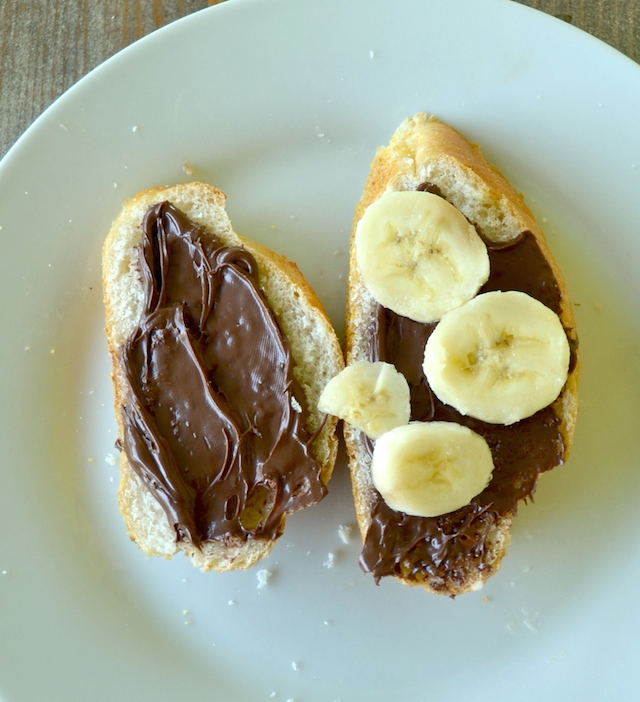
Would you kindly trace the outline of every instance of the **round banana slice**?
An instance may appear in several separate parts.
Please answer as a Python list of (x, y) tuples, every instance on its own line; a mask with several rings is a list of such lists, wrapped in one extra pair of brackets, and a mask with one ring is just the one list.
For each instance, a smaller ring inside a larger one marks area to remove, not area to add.
[(426, 345), (423, 368), (430, 386), (439, 399), (462, 413), (487, 422), (508, 425), (530, 416), (553, 402), (559, 395), (567, 379), (570, 353), (567, 337), (559, 317), (551, 310), (525, 293), (513, 291), (480, 294), (463, 306), (444, 315), (432, 333)]
[(392, 364), (381, 362), (358, 361), (348, 366), (328, 382), (320, 396), (318, 406), (320, 411), (337, 416), (375, 439), (391, 429), (409, 422), (410, 416), (410, 390), (405, 378)]
[(375, 444), (371, 466), (373, 484), (392, 509), (414, 516), (433, 517), (456, 510), (466, 505), (488, 485), (494, 468), (491, 452), (485, 439), (465, 426), (450, 422), (413, 422), (407, 425), (393, 429), (379, 438)]
[(423, 323), (437, 321), (446, 312), (459, 306), (476, 295), (489, 276), (489, 259), (486, 246), (474, 228), (455, 207), (439, 196), (424, 191), (394, 191), (383, 195), (366, 209), (356, 228), (355, 241), (357, 264), (365, 286), (380, 304), (398, 314)]

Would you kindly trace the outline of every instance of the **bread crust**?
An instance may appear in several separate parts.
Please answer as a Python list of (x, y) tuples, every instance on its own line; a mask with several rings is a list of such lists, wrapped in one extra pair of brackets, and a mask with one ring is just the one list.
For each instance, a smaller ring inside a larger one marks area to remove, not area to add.
[[(565, 281), (542, 232), (521, 196), (495, 167), (486, 162), (478, 146), (470, 143), (452, 127), (425, 113), (419, 113), (401, 124), (387, 146), (377, 149), (361, 198), (355, 209), (351, 236), (345, 336), (347, 365), (367, 357), (363, 332), (371, 322), (376, 303), (363, 284), (356, 262), (355, 234), (358, 223), (367, 207), (386, 192), (397, 190), (414, 190), (423, 183), (430, 182), (494, 243), (502, 245), (514, 239), (523, 231), (531, 232), (553, 273), (561, 294), (560, 319), (576, 349), (576, 358), (564, 388), (553, 406), (560, 420), (560, 430), (565, 446), (565, 460), (571, 447), (577, 412), (577, 392), (580, 369), (574, 315)], [(398, 579), (408, 585), (419, 585), (432, 592), (454, 596), (481, 588), (485, 581), (498, 570), (508, 547), (514, 512), (497, 519), (481, 567), (469, 565), (464, 578), (434, 579), (423, 573), (412, 573), (411, 564), (407, 564)], [(345, 424), (344, 433), (348, 456), (357, 518), (363, 540), (371, 522), (372, 509), (378, 497), (370, 476), (370, 453), (360, 432)]]
[[(188, 184), (146, 189), (125, 202), (105, 240), (102, 253), (103, 283), (107, 342), (112, 361), (112, 375), (119, 440), (122, 446), (124, 430), (121, 408), (126, 400), (127, 386), (119, 360), (120, 348), (137, 327), (143, 307), (142, 277), (137, 263), (138, 251), (142, 236), (140, 223), (150, 206), (168, 200), (195, 223), (230, 246), (242, 246), (255, 257), (259, 268), (259, 283), (291, 347), (296, 379), (303, 388), (309, 412), (308, 428), (315, 437), (311, 450), (322, 466), (321, 475), (324, 484), (329, 483), (337, 453), (336, 418), (322, 416), (317, 409), (317, 399), (326, 382), (344, 367), (343, 355), (338, 339), (321, 303), (295, 264), (264, 246), (240, 236), (233, 229), (225, 210), (226, 196), (214, 187), (198, 182)], [(159, 503), (132, 468), (124, 452), (120, 453), (121, 478), (118, 501), (130, 537), (148, 555), (169, 558), (181, 550), (201, 569), (222, 571), (248, 568), (271, 552), (276, 540), (229, 537), (222, 541), (205, 541), (200, 549), (189, 543), (175, 541), (175, 532)], [(284, 517), (278, 533), (285, 529)]]

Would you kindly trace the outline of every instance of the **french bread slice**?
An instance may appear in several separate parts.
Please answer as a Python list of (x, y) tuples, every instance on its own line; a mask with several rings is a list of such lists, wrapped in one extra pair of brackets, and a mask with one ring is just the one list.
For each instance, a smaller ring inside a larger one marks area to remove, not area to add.
[[(380, 308), (363, 283), (357, 264), (354, 241), (357, 225), (369, 205), (389, 191), (428, 189), (450, 202), (474, 225), (489, 247), (507, 247), (525, 232), (530, 232), (555, 284), (559, 316), (572, 349), (572, 358), (568, 380), (551, 409), (557, 421), (559, 453), (556, 460), (541, 466), (540, 473), (566, 461), (571, 444), (576, 419), (579, 364), (574, 316), (566, 284), (541, 230), (521, 196), (494, 167), (487, 163), (478, 147), (470, 143), (457, 131), (434, 117), (420, 113), (402, 123), (388, 144), (377, 151), (356, 210), (352, 229), (346, 324), (346, 357), (348, 365), (360, 360), (371, 360), (371, 328)], [(360, 431), (345, 423), (344, 432), (348, 453), (357, 518), (364, 543), (361, 566), (377, 579), (390, 575), (409, 585), (418, 585), (434, 593), (454, 596), (481, 588), (484, 582), (497, 571), (507, 550), (516, 507), (494, 511), (488, 497), (476, 507), (460, 510), (449, 518), (408, 518), (387, 508), (386, 521), (374, 524), (383, 501), (373, 484), (370, 471), (372, 444)], [(508, 427), (516, 444), (525, 424), (520, 422)], [(393, 542), (395, 556), (386, 555), (378, 540)], [(537, 478), (535, 474), (529, 489), (518, 501), (531, 499)], [(492, 483), (501, 479), (500, 470), (495, 470)]]
[[(225, 209), (226, 196), (214, 187), (195, 182), (189, 184), (146, 189), (125, 202), (104, 242), (102, 260), (107, 342), (112, 360), (112, 375), (119, 435), (121, 479), (118, 500), (131, 539), (148, 555), (169, 558), (182, 550), (199, 569), (222, 571), (247, 568), (268, 554), (284, 528), (286, 518), (295, 508), (285, 510), (275, 531), (265, 538), (258, 527), (270, 503), (297, 488), (287, 484), (286, 474), (281, 484), (271, 485), (271, 494), (264, 495), (264, 480), (257, 498), (252, 502), (252, 481), (258, 478), (249, 474), (245, 508), (254, 512), (243, 523), (249, 524), (244, 533), (217, 534), (213, 539), (202, 533), (198, 538), (184, 538), (184, 532), (161, 503), (167, 492), (166, 488), (154, 493), (155, 477), (143, 479), (144, 471), (135, 470), (126, 447), (124, 407), (136, 405), (122, 360), (123, 348), (136, 332), (145, 313), (145, 295), (141, 263), (143, 219), (151, 207), (167, 201), (198, 228), (204, 241), (214, 237), (226, 247), (240, 247), (252, 255), (258, 266), (258, 284), (290, 350), (293, 361), (293, 375), (301, 391), (290, 401), (296, 411), (304, 404), (307, 426), (303, 428), (311, 456), (319, 468), (309, 479), (311, 491), (323, 496), (332, 472), (337, 454), (336, 419), (319, 414), (317, 398), (324, 385), (344, 364), (341, 348), (335, 333), (319, 300), (295, 264), (270, 250), (239, 235), (234, 231)], [(260, 434), (261, 427), (242, 427), (244, 435)], [(214, 473), (221, 458), (211, 458)], [(240, 369), (249, 377), (253, 368)], [(233, 398), (228, 401), (233, 415)]]

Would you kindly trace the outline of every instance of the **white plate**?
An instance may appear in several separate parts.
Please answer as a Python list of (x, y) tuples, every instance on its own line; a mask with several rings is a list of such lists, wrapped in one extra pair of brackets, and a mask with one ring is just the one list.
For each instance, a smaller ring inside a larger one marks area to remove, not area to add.
[[(75, 86), (34, 124), (0, 165), (1, 391), (0, 699), (4, 702), (79, 701), (194, 702), (452, 700), (629, 700), (637, 682), (636, 647), (640, 619), (636, 586), (640, 579), (639, 455), (640, 255), (640, 69), (619, 53), (558, 20), (504, 0), (324, 0), (232, 0), (163, 29), (113, 58)], [(386, 580), (378, 587), (357, 568), (358, 538), (343, 544), (338, 528), (355, 521), (343, 462), (324, 503), (295, 516), (270, 559), (250, 572), (202, 575), (181, 558), (169, 562), (147, 559), (128, 540), (115, 503), (117, 485), (109, 365), (103, 337), (99, 254), (103, 238), (123, 199), (149, 185), (189, 180), (186, 170), (226, 191), (235, 228), (297, 260), (341, 330), (347, 242), (351, 216), (376, 146), (386, 142), (401, 119), (420, 110), (432, 111), (483, 145), (485, 152), (528, 197), (566, 274), (577, 312), (584, 362), (581, 409), (574, 451), (568, 465), (543, 478), (534, 503), (522, 509), (504, 568), (481, 592), (450, 601)], [(257, 576), (262, 568), (273, 574), (263, 588)]]

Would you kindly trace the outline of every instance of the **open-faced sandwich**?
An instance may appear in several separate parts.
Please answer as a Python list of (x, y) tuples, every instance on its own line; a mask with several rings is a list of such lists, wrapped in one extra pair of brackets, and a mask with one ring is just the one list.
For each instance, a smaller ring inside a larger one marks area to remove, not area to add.
[(327, 385), (321, 397), (320, 408), (344, 419), (355, 505), (364, 544), (360, 560), (362, 568), (377, 579), (392, 575), (405, 583), (452, 596), (477, 589), (497, 571), (508, 546), (511, 526), (519, 503), (532, 498), (539, 475), (567, 460), (577, 413), (578, 348), (573, 311), (566, 285), (542, 232), (522, 198), (496, 169), (486, 162), (479, 149), (451, 127), (426, 114), (418, 114), (401, 124), (387, 146), (378, 150), (357, 208), (352, 231), (346, 328), (347, 367)]
[(183, 550), (200, 569), (221, 571), (248, 567), (268, 554), (283, 530), (287, 516), (324, 498), (335, 461), (337, 449), (336, 418), (324, 416), (317, 408), (319, 394), (327, 381), (343, 368), (343, 351), (320, 303), (294, 264), (277, 254), (234, 233), (225, 209), (225, 196), (215, 188), (199, 183), (147, 189), (127, 201), (113, 224), (103, 247), (103, 278), (107, 336), (112, 362), (119, 436), (121, 479), (118, 502), (131, 537), (147, 555), (170, 557)]

